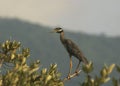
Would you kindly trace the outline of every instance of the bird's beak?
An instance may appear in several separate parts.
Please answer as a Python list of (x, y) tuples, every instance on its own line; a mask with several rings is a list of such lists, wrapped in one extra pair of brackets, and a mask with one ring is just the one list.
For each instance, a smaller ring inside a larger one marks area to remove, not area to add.
[(56, 33), (56, 30), (53, 30), (49, 33)]

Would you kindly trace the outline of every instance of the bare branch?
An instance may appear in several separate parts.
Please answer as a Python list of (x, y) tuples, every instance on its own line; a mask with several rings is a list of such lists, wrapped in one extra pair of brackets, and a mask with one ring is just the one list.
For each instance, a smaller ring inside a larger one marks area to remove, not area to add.
[(75, 77), (78, 76), (78, 73), (79, 75), (82, 70), (79, 70), (76, 74), (76, 72), (70, 75), (70, 76), (63, 79), (63, 82), (70, 80), (70, 79)]

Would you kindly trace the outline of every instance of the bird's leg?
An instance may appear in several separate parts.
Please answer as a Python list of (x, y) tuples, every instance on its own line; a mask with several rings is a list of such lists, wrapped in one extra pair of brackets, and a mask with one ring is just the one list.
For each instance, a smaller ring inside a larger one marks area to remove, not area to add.
[(68, 76), (67, 78), (70, 79), (70, 76), (72, 68), (72, 59), (70, 54), (70, 66)]
[(79, 62), (76, 68), (75, 73), (78, 73), (80, 64), (81, 61), (79, 59)]

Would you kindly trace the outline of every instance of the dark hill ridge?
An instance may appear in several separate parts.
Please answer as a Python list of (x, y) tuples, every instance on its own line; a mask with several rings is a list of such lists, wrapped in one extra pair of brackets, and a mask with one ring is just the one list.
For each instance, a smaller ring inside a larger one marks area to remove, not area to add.
[[(60, 71), (65, 75), (68, 73), (69, 63), (69, 59), (68, 55), (66, 51), (60, 42), (58, 34), (53, 34), (49, 33), (52, 29), (52, 28), (45, 26), (36, 24), (32, 24), (32, 23), (17, 19), (14, 19), (0, 18), (0, 42), (4, 40), (9, 39), (10, 37), (14, 40), (22, 41), (21, 42), (23, 46), (24, 44), (24, 47), (29, 47), (31, 50), (31, 56), (30, 61), (37, 60), (35, 59), (40, 59), (43, 67), (47, 67), (50, 63), (57, 63)], [(94, 62), (95, 67), (96, 71), (98, 67), (98, 70), (101, 65), (102, 67), (104, 63), (111, 64), (111, 63), (115, 63), (119, 64), (120, 58), (119, 54), (120, 50), (120, 45), (119, 47), (120, 41), (120, 37), (116, 37), (112, 38), (104, 36), (100, 36), (90, 35), (82, 33), (74, 33), (66, 31), (66, 37), (71, 38), (80, 48), (84, 53), (86, 57), (90, 60)], [(79, 79), (81, 78), (77, 78), (73, 80), (74, 86), (76, 82), (77, 82), (81, 81)], [(73, 85), (68, 83), (68, 84), (65, 85), (72, 86), (73, 86)], [(75, 64), (77, 60), (75, 59), (73, 59)], [(76, 84), (77, 85), (78, 83)]]

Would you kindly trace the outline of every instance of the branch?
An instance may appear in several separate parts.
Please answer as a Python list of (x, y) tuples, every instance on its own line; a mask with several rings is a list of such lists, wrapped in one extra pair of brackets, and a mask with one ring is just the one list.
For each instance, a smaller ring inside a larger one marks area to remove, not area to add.
[(0, 69), (4, 61), (4, 59), (0, 59)]
[(15, 66), (11, 64), (13, 63), (9, 63), (5, 62), (3, 64), (8, 67), (13, 67)]
[(79, 75), (78, 74), (83, 70), (79, 70), (76, 74), (76, 72), (71, 75), (70, 76), (63, 79), (63, 82), (70, 80), (70, 79), (75, 77)]

